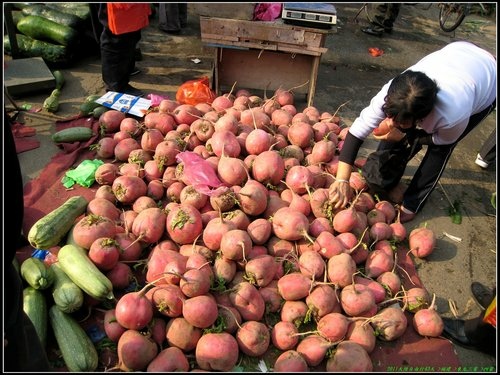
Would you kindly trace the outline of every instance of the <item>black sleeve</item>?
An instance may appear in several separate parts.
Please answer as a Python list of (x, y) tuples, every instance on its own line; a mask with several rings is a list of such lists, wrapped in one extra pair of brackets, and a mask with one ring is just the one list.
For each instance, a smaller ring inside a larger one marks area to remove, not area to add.
[(339, 160), (348, 164), (353, 165), (356, 158), (359, 150), (364, 141), (356, 137), (349, 132), (348, 132), (344, 141), (344, 143), (339, 156)]

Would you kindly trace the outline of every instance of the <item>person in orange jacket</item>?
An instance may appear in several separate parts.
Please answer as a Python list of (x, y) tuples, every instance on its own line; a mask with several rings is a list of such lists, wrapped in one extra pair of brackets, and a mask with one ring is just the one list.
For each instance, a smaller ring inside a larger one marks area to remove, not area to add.
[(113, 91), (138, 96), (145, 95), (142, 91), (130, 85), (129, 80), (135, 66), (135, 53), (136, 47), (141, 38), (141, 30), (149, 25), (149, 16), (152, 11), (149, 3), (96, 3), (98, 4), (89, 4), (94, 7), (98, 7), (96, 14), (99, 22), (103, 28), (100, 37), (100, 43), (102, 70), (102, 77), (105, 84), (106, 91)]

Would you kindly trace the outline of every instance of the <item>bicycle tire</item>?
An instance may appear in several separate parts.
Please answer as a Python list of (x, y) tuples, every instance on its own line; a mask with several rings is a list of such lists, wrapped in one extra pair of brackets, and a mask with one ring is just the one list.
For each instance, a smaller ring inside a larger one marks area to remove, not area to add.
[(441, 3), (439, 13), (439, 24), (441, 29), (446, 32), (451, 32), (457, 29), (458, 27), (463, 21), (465, 17), (468, 13), (470, 8), (470, 4), (446, 3)]

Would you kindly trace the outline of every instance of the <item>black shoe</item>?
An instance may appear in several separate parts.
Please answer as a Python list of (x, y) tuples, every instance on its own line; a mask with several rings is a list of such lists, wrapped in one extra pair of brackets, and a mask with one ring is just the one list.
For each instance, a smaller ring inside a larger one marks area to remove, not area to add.
[(382, 36), (384, 31), (383, 29), (380, 29), (370, 26), (368, 27), (361, 28), (361, 31), (367, 34), (375, 36)]
[(135, 65), (132, 71), (129, 75), (130, 76), (134, 76), (141, 73), (141, 71), (142, 70), (138, 69)]
[(142, 53), (140, 48), (136, 48), (134, 52), (134, 57), (135, 61), (142, 61), (143, 58)]
[(476, 349), (475, 347), (465, 333), (465, 321), (458, 319), (452, 319), (443, 317), (442, 319), (444, 324), (443, 335), (444, 337), (449, 339), (453, 342), (459, 345), (469, 349)]
[(490, 289), (484, 285), (478, 282), (473, 282), (471, 285), (471, 291), (473, 296), (475, 300), (480, 306), (482, 309), (486, 310), (489, 305), (493, 299), (494, 297), (494, 292)]
[(180, 29), (176, 30), (168, 30), (160, 28), (158, 28), (162, 31), (167, 34), (174, 35), (178, 35), (182, 32), (181, 31)]
[(132, 87), (134, 86), (128, 85), (120, 92), (134, 96), (140, 97), (144, 96), (144, 92), (142, 90)]

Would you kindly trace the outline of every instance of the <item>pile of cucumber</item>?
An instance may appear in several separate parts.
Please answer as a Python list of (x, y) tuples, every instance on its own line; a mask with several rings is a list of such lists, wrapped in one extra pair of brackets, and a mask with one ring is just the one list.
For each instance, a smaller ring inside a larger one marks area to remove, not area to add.
[[(84, 30), (89, 28), (91, 22), (89, 3), (14, 3), (12, 13), (13, 21), (16, 27), (16, 39), (21, 57), (42, 57), (46, 63), (59, 66), (70, 63), (74, 60), (76, 53), (80, 47)], [(4, 53), (11, 54), (11, 49), (9, 36), (4, 34)]]

